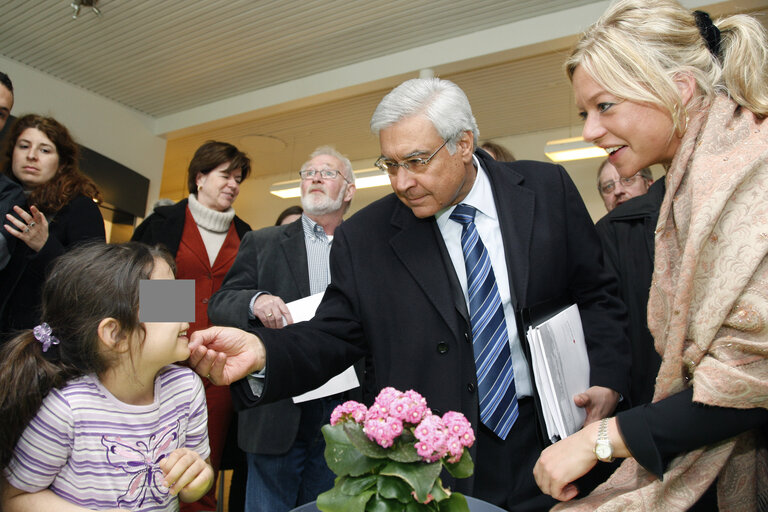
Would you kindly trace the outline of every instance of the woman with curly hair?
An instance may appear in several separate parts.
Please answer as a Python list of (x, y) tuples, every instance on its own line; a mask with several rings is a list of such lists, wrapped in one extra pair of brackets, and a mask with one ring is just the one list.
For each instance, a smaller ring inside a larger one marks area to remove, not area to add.
[(52, 261), (65, 252), (86, 241), (105, 241), (105, 231), (103, 219), (96, 202), (100, 199), (97, 186), (78, 169), (78, 147), (65, 127), (53, 118), (30, 114), (18, 119), (10, 129), (2, 166), (2, 174), (22, 186), (27, 197), (28, 208), (15, 207), (13, 212), (6, 215), (4, 229), (22, 243), (17, 243), (8, 266), (0, 274), (0, 340), (6, 340), (13, 330), (35, 327), (39, 322), (42, 284)]

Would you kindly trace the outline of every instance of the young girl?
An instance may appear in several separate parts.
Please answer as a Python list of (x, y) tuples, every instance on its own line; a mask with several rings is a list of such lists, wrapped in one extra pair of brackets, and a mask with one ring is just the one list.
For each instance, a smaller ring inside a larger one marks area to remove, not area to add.
[(167, 511), (179, 509), (177, 495), (184, 501), (195, 501), (210, 488), (214, 474), (209, 462), (205, 396), (200, 378), (189, 369), (170, 364), (188, 358), (187, 323), (139, 323), (139, 288), (141, 279), (174, 279), (173, 261), (167, 253), (136, 242), (118, 245), (95, 244), (78, 248), (58, 258), (43, 290), (42, 313), (43, 323), (10, 341), (0, 352), (0, 462), (4, 478), (0, 509), (8, 512), (32, 510), (80, 511), (95, 510)]

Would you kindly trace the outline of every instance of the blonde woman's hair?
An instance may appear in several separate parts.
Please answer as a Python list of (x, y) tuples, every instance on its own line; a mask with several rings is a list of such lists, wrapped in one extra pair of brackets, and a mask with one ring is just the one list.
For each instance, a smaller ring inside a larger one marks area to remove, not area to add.
[(737, 103), (761, 117), (768, 115), (768, 41), (765, 30), (757, 20), (747, 15), (735, 15), (715, 20), (714, 25), (720, 30), (720, 44), (716, 56), (708, 47), (698, 28), (694, 13), (672, 0), (622, 0), (612, 5), (595, 24), (583, 34), (565, 64), (566, 73), (571, 80), (575, 69), (580, 66), (599, 84), (616, 96), (633, 101), (654, 104), (670, 112), (676, 131), (681, 134), (686, 128), (686, 110), (675, 82), (681, 74), (690, 74), (695, 80), (698, 92), (687, 108), (692, 111), (705, 108), (710, 104), (715, 94), (727, 94)]

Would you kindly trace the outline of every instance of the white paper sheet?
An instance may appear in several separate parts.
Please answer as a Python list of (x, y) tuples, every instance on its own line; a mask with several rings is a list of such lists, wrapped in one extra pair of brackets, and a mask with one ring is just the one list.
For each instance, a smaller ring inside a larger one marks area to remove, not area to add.
[(529, 328), (527, 336), (531, 352), (534, 376), (547, 429), (549, 439), (564, 438), (580, 429), (586, 417), (586, 411), (573, 403), (573, 396), (586, 390), (589, 386), (589, 378), (590, 366), (578, 307), (574, 304), (538, 326)]
[[(293, 398), (294, 403), (299, 403), (337, 394), (359, 386), (359, 382), (353, 366), (351, 366), (343, 372), (330, 379), (322, 386)], [(286, 304), (290, 312), (294, 322), (298, 322), (308, 320), (314, 316), (315, 312), (323, 297), (323, 293), (318, 293)]]

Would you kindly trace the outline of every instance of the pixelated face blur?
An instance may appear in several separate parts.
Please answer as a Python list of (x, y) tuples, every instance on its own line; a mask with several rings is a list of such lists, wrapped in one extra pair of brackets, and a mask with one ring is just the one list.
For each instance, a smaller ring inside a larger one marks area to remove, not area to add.
[[(460, 202), (471, 190), (476, 174), (472, 159), (473, 149), (473, 137), (471, 132), (464, 132), (458, 142), (456, 152), (451, 155), (446, 147), (439, 150), (425, 168), (414, 173), (399, 166), (389, 175), (392, 188), (400, 200), (411, 209), (415, 216), (421, 218), (430, 217), (445, 208)], [(419, 115), (406, 118), (381, 130), (379, 135), (381, 155), (384, 159), (395, 162), (402, 162), (412, 157), (427, 158), (444, 142), (430, 120), (425, 117)]]
[[(135, 358), (137, 367), (147, 366), (159, 369), (169, 364), (187, 359), (190, 354), (188, 343), (187, 331), (190, 323), (184, 322), (143, 322), (145, 337), (140, 352)], [(155, 280), (162, 279), (171, 280), (175, 279), (173, 272), (165, 260), (156, 257), (150, 279)]]
[(617, 206), (634, 197), (640, 196), (647, 193), (650, 183), (638, 173), (631, 177), (627, 178), (622, 178), (611, 163), (607, 162), (601, 170), (599, 184), (602, 198), (608, 212), (612, 211)]
[(3, 129), (10, 115), (11, 110), (13, 106), (14, 100), (13, 93), (7, 88), (4, 85), (0, 84), (0, 130)]
[(59, 168), (59, 157), (56, 146), (42, 131), (31, 127), (24, 130), (19, 136), (13, 149), (12, 164), (12, 171), (15, 177), (27, 188), (34, 188), (50, 181), (56, 174)]
[(331, 155), (318, 155), (312, 159), (304, 166), (305, 170), (313, 169), (318, 171), (327, 170), (338, 170), (339, 174), (334, 178), (326, 179), (321, 177), (317, 172), (312, 178), (302, 179), (300, 184), (302, 207), (307, 214), (314, 215), (322, 215), (338, 211), (342, 208), (345, 202), (351, 201), (355, 186), (348, 183), (342, 175), (344, 165), (342, 161)]
[(641, 169), (657, 163), (666, 165), (670, 164), (680, 144), (680, 138), (674, 134), (673, 122), (670, 114), (657, 106), (618, 98), (606, 90), (579, 66), (573, 73), (572, 81), (576, 105), (584, 122), (582, 135), (585, 140), (603, 148), (609, 153), (609, 160), (621, 177), (627, 178), (633, 176)]
[(198, 173), (196, 181), (198, 187), (197, 198), (200, 203), (209, 208), (218, 211), (225, 211), (229, 209), (239, 194), (240, 186), (242, 179), (242, 169), (227, 170), (232, 162), (226, 162), (216, 167), (207, 174)]

